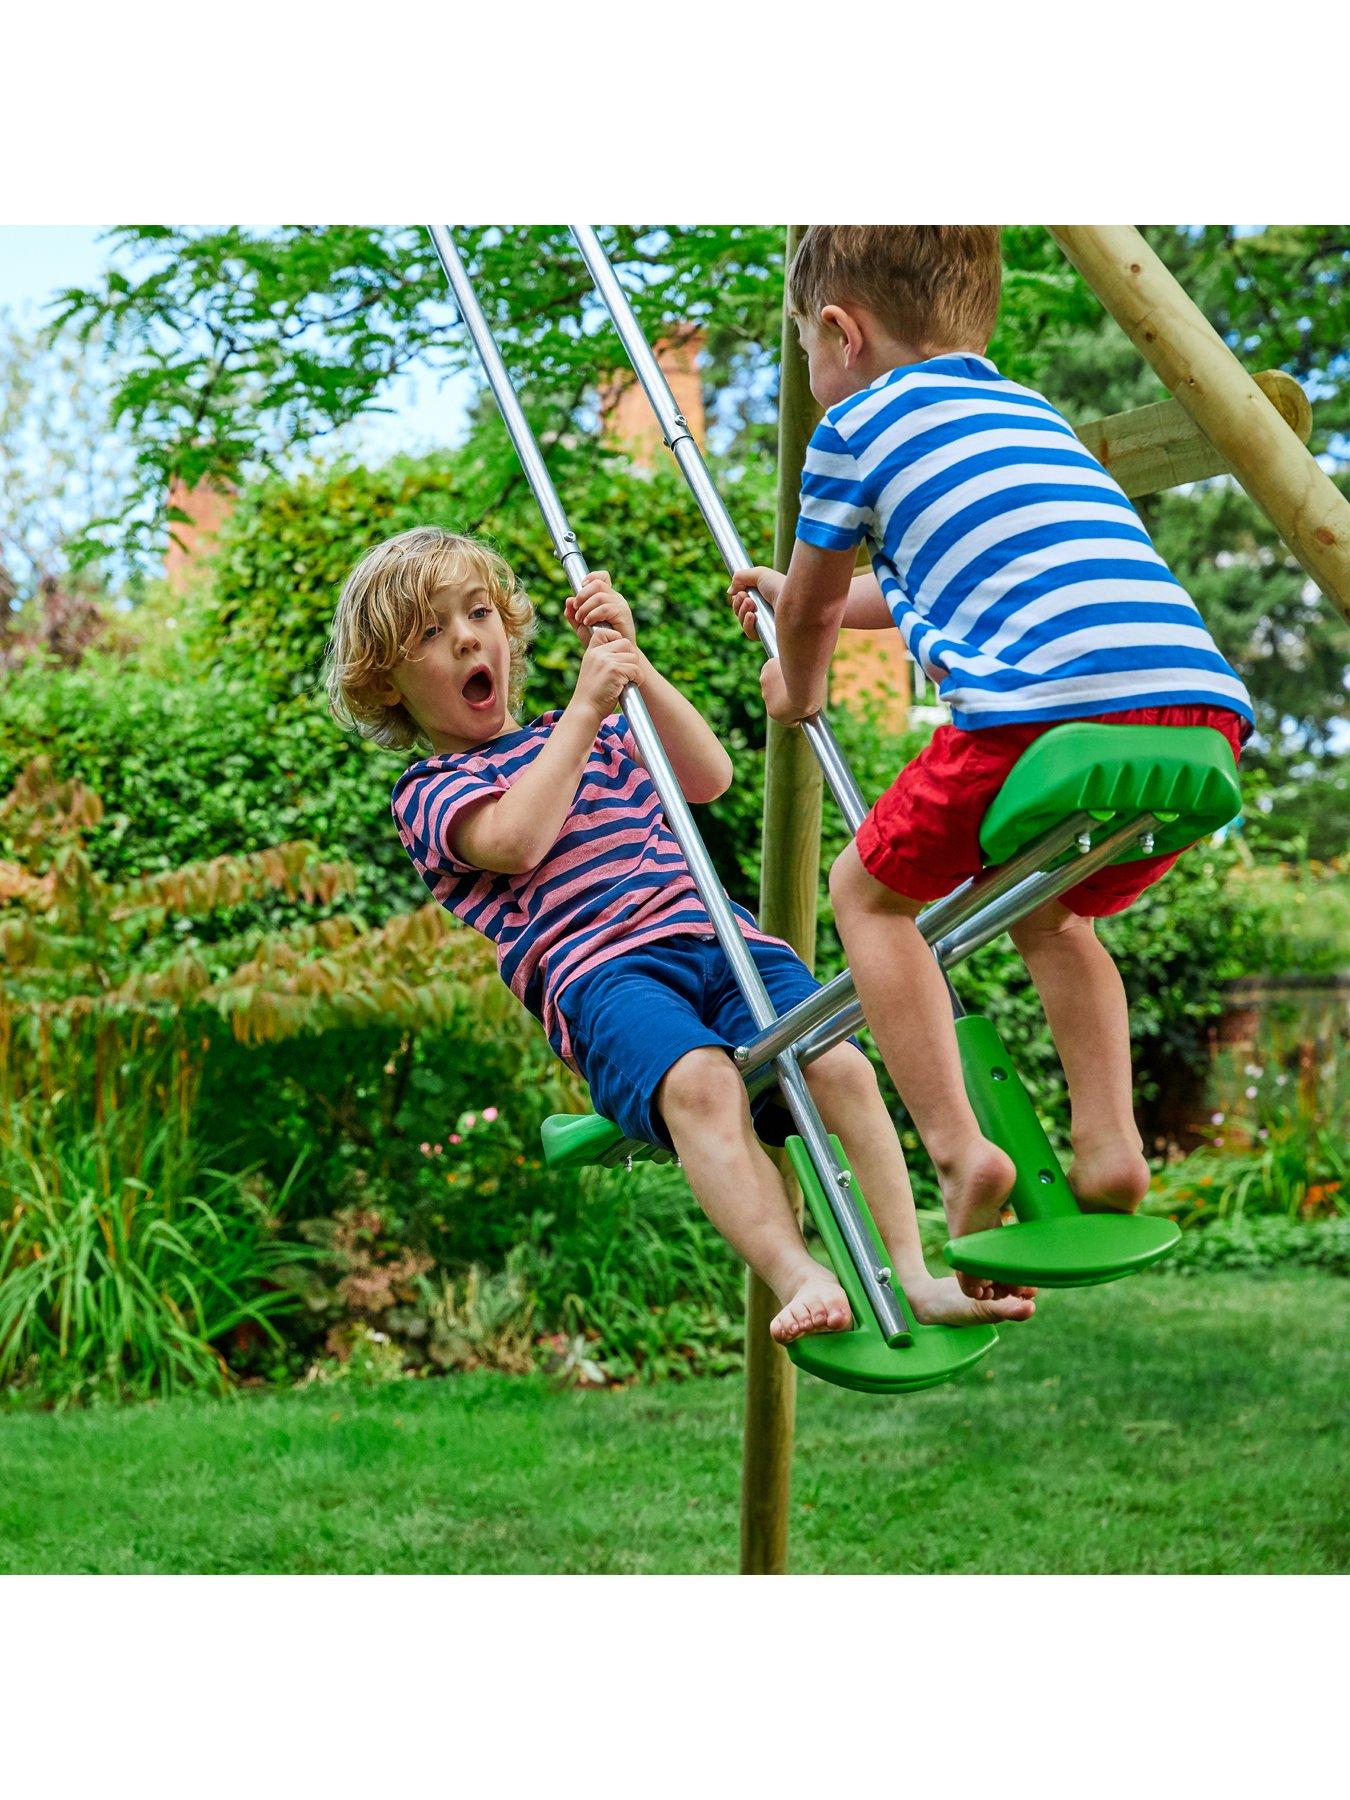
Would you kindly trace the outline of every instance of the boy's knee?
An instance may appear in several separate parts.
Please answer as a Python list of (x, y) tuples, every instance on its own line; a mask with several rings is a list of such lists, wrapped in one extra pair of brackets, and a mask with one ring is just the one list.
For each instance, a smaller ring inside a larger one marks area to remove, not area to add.
[(657, 1102), (663, 1117), (693, 1116), (712, 1122), (748, 1110), (744, 1082), (734, 1064), (724, 1051), (710, 1046), (702, 1046), (681, 1056), (664, 1077), (658, 1090)]
[(836, 918), (873, 916), (883, 918), (916, 916), (922, 905), (888, 888), (869, 873), (863, 864), (855, 842), (849, 842), (836, 858), (830, 869), (829, 891)]
[(1023, 954), (1045, 943), (1095, 937), (1095, 924), (1092, 919), (1076, 913), (1052, 900), (1015, 923), (1010, 929), (1009, 934), (1016, 948)]
[(846, 1101), (867, 1099), (879, 1092), (876, 1075), (867, 1057), (856, 1045), (844, 1042), (806, 1065), (803, 1072), (810, 1088), (816, 1096)]
[(850, 842), (838, 855), (831, 866), (828, 884), (831, 901), (837, 916), (861, 911), (866, 901), (866, 888), (876, 885), (863, 866), (854, 843)]

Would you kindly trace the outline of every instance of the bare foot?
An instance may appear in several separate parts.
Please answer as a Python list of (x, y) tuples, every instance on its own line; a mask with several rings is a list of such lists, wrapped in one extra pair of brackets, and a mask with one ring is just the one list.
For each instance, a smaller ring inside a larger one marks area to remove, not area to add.
[[(980, 1137), (965, 1160), (937, 1170), (951, 1238), (955, 1239), (1000, 1225), (1002, 1211), (1015, 1180), (1016, 1171), (1010, 1158), (998, 1146)], [(957, 1279), (962, 1291), (971, 1299), (988, 1300), (994, 1296), (993, 1286), (982, 1278), (958, 1272)]]
[(1077, 1151), (1067, 1175), (1068, 1182), (1084, 1212), (1104, 1211), (1135, 1212), (1147, 1192), (1151, 1178), (1148, 1166), (1137, 1144), (1117, 1140)]
[(1031, 1319), (1037, 1309), (1031, 1296), (1037, 1291), (1032, 1288), (1017, 1289), (997, 1288), (985, 1282), (987, 1293), (978, 1297), (963, 1292), (956, 1278), (929, 1278), (923, 1283), (906, 1283), (906, 1297), (916, 1320), (921, 1323), (963, 1326), (984, 1322), (993, 1323)]
[(782, 1309), (770, 1323), (770, 1334), (776, 1341), (786, 1344), (811, 1333), (843, 1331), (852, 1327), (852, 1316), (847, 1299), (831, 1271), (812, 1261), (803, 1272), (800, 1280), (778, 1291), (778, 1297), (785, 1301)]

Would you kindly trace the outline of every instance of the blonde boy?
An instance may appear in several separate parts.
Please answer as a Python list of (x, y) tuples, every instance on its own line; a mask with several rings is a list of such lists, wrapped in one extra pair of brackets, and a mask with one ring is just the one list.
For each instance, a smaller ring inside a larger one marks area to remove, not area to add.
[[(383, 745), (425, 751), (395, 783), (391, 807), (408, 856), (436, 900), (495, 942), (501, 976), (543, 1025), (553, 1050), (588, 1079), (596, 1108), (632, 1137), (674, 1148), (706, 1214), (780, 1299), (771, 1332), (780, 1341), (850, 1325), (848, 1304), (832, 1273), (809, 1256), (777, 1172), (759, 1139), (782, 1142), (784, 1119), (772, 1093), (750, 1104), (729, 1052), (755, 1030), (618, 705), (627, 683), (639, 685), (688, 801), (712, 801), (732, 778), (728, 754), (698, 713), (645, 659), (627, 603), (597, 571), (565, 611), (584, 648), (568, 705), (523, 725), (514, 717), (524, 682), (532, 610), (509, 567), (483, 543), (424, 527), (377, 545), (352, 572), (337, 607), (325, 678), (336, 717)], [(985, 1286), (971, 1297), (925, 1270), (904, 1162), (869, 1064), (855, 1045), (841, 1045), (809, 1066), (806, 1077), (827, 1124), (843, 1139), (913, 1309), (921, 1321), (959, 1323), (1028, 1317), (1030, 1297)], [(780, 1011), (816, 989), (800, 958), (734, 908), (751, 953)]]

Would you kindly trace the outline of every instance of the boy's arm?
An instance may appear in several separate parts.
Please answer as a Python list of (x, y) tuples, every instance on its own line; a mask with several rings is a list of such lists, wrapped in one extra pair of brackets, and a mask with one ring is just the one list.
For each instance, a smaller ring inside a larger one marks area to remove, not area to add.
[(726, 791), (735, 771), (729, 755), (719, 738), (693, 704), (656, 670), (640, 649), (639, 653), (644, 669), (642, 695), (686, 798), (691, 804), (708, 803)]
[(595, 634), (583, 657), (574, 694), (538, 756), (502, 796), (474, 805), (454, 831), (450, 847), (458, 860), (495, 873), (523, 873), (541, 863), (557, 839), (569, 813), (601, 723), (613, 711), (626, 684), (644, 681), (643, 660), (628, 640), (603, 630)]
[(849, 587), (847, 604), (842, 622), (843, 629), (878, 629), (895, 623), (874, 572), (869, 569), (855, 575)]
[(826, 701), (829, 664), (847, 610), (856, 554), (855, 549), (825, 550), (798, 538), (795, 542), (787, 574), (775, 606), (779, 658), (785, 691), (786, 716), (799, 721), (823, 709)]
[(692, 804), (705, 803), (717, 798), (730, 784), (734, 771), (729, 754), (697, 709), (656, 669), (636, 645), (636, 631), (628, 603), (612, 589), (607, 570), (592, 571), (578, 594), (566, 603), (565, 616), (581, 634), (602, 626), (622, 634), (636, 651), (642, 670), (641, 686), (643, 696), (686, 799)]

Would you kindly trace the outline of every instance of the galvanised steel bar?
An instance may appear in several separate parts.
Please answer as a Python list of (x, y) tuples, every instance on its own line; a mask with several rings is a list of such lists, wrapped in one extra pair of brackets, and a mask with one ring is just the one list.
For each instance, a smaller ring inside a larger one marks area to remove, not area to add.
[[(1083, 811), (1061, 822), (1009, 861), (972, 878), (919, 914), (916, 923), (930, 946), (942, 934), (982, 915), (984, 909), (1067, 850), (1093, 824), (1092, 815)], [(856, 996), (852, 973), (846, 969), (806, 1000), (779, 1017), (774, 1026), (734, 1050), (734, 1059), (743, 1070), (759, 1067), (797, 1039), (805, 1036)], [(1003, 924), (1013, 923), (1041, 901), (1039, 897), (1031, 899)], [(1074, 863), (1075, 879), (1082, 879)]]
[[(633, 313), (627, 297), (592, 226), (569, 227), (647, 397), (729, 572), (753, 566), (663, 373)], [(825, 716), (817, 715), (802, 727), (819, 760), (826, 780), (853, 834), (869, 810)], [(776, 632), (771, 609), (755, 591), (757, 629), (767, 657), (777, 656)]]
[[(622, 695), (622, 708), (715, 931), (757, 1026), (763, 1029), (775, 1023), (775, 1010), (699, 833), (677, 777), (638, 689), (630, 685)], [(445, 225), (427, 227), (533, 493), (574, 592), (579, 590), (589, 570), (517, 397), (450, 231)], [(789, 1111), (807, 1148), (885, 1338), (889, 1342), (903, 1342), (911, 1335), (904, 1312), (890, 1281), (890, 1271), (877, 1263), (874, 1246), (791, 1050), (777, 1056), (775, 1067)]]
[[(1118, 829), (1077, 860), (1058, 869), (1031, 876), (1022, 886), (1038, 885), (1032, 904), (1041, 905), (1113, 861), (1123, 847), (1135, 836), (1145, 841), (1156, 823), (1152, 815), (1143, 814)], [(794, 1047), (799, 1065), (805, 1066), (865, 1025), (861, 1006), (855, 998), (842, 1005), (841, 1010), (804, 1035)], [(935, 948), (944, 969), (950, 970), (1008, 926), (1009, 918), (1005, 916), (999, 924), (968, 938), (964, 932), (953, 933), (951, 939)], [(751, 1052), (741, 1066), (752, 1098), (772, 1079), (766, 1053), (754, 1049), (768, 1034), (760, 1034), (746, 1047)], [(844, 980), (842, 976), (827, 986), (828, 991)], [(1014, 903), (1020, 889), (1014, 889), (1008, 900)], [(1011, 923), (1024, 914), (1020, 906)]]
[(939, 961), (948, 968), (992, 940), (1032, 910), (1070, 888), (1109, 862), (1135, 839), (1148, 840), (1161, 821), (1149, 812), (1136, 816), (1112, 832), (1082, 858), (1059, 869), (1035, 873), (974, 918), (939, 941), (935, 947)]

